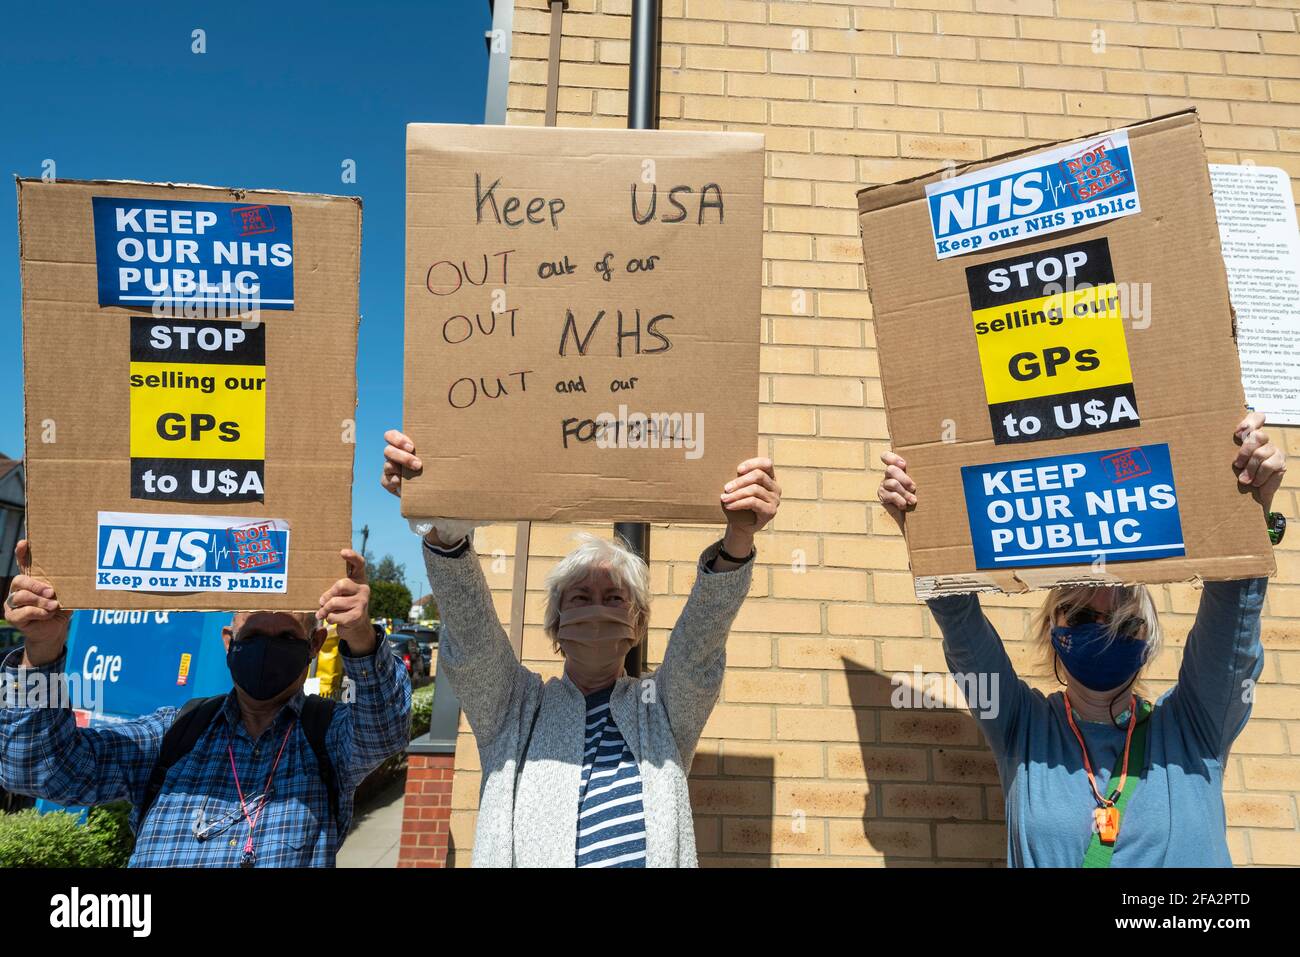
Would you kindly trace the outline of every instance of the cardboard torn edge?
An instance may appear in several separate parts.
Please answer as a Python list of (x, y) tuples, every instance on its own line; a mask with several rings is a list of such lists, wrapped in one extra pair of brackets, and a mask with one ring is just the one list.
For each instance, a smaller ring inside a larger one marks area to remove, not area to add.
[(64, 179), (46, 180), (40, 177), (23, 176), (14, 172), (15, 182), (20, 194), (23, 184), (102, 186), (119, 186), (160, 187), (170, 189), (195, 189), (228, 194), (241, 201), (248, 194), (288, 195), (323, 200), (341, 200), (353, 202), (359, 209), (363, 208), (362, 196), (299, 191), (267, 187), (244, 188), (215, 186), (204, 184), (164, 181), (144, 181), (125, 179)]

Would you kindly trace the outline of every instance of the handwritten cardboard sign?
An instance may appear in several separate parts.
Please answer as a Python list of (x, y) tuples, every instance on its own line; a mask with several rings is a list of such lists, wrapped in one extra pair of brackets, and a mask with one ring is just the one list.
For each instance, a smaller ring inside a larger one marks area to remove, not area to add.
[(18, 181), (23, 300), (28, 528), (36, 574), (52, 582), (65, 608), (166, 610), (315, 610), (321, 592), (344, 572), (338, 550), (349, 545), (361, 205), (353, 198), (139, 183)]
[(424, 475), (404, 484), (402, 512), (411, 517), (523, 520), (721, 521), (718, 493), (738, 463), (757, 454), (758, 351), (760, 323), (763, 139), (758, 134), (528, 128), (411, 124), (407, 144), (407, 249), (404, 426), (424, 461)]

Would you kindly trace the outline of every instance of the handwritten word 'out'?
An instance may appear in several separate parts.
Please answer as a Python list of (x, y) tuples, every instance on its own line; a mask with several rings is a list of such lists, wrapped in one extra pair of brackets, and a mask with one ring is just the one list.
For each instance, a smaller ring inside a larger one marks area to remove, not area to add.
[[(448, 391), (448, 402), (455, 409), (465, 409), (473, 405), (481, 395), (489, 399), (503, 398), (509, 395), (505, 382), (499, 377), (495, 377), (495, 393), (491, 388), (487, 379), (483, 377), (462, 377), (453, 382)], [(518, 377), (519, 392), (526, 392), (526, 376), (533, 370), (522, 370), (507, 375)]]
[[(438, 296), (449, 296), (459, 291), (465, 281), (475, 286), (482, 286), (488, 283), (490, 270), (489, 254), (482, 254), (483, 267), (478, 278), (474, 277), (469, 260), (462, 260), (459, 266), (453, 260), (442, 260), (432, 264), (426, 272), (426, 287), (431, 294)], [(516, 250), (511, 249), (491, 254), (493, 258), (500, 257), (500, 277), (495, 283), (504, 286), (507, 282), (508, 255)]]
[(467, 340), (477, 331), (483, 336), (492, 335), (495, 331), (498, 316), (510, 316), (509, 335), (515, 337), (517, 306), (500, 313), (489, 311), (489, 321), (486, 326), (480, 314), (475, 312), (473, 322), (465, 315), (454, 315), (444, 321), (442, 331), (443, 340), (450, 344), (458, 344)]

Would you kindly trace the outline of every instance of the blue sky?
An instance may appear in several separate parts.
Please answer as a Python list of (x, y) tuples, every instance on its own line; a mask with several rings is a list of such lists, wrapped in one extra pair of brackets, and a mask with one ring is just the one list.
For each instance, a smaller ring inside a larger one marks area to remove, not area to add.
[[(430, 0), (365, 4), (328, 1), (266, 3), (226, 0), (219, 4), (86, 4), (62, 13), (40, 4), (10, 6), (0, 38), (0, 152), (6, 172), (40, 177), (46, 159), (54, 160), (59, 179), (117, 178), (351, 194), (364, 198), (360, 308), (358, 436), (352, 526), (371, 528), (369, 551), (405, 562), (410, 586), (426, 591), (417, 541), (398, 514), (397, 501), (377, 486), (383, 428), (400, 422), (402, 391), (405, 124), (412, 121), (482, 123), (488, 65), (483, 36), (491, 21), (486, 0)], [(0, 195), (0, 295), (0, 453), (16, 457), (22, 450), (21, 312), (15, 189), (5, 184)], [(343, 160), (356, 161), (356, 184), (341, 182)], [(207, 53), (191, 52), (193, 30), (205, 30)]]

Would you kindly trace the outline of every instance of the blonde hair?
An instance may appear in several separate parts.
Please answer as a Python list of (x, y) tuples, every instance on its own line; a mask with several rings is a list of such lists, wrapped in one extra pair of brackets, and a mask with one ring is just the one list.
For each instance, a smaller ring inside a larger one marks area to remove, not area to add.
[(615, 585), (628, 591), (632, 612), (633, 633), (637, 643), (643, 640), (648, 631), (650, 595), (648, 566), (640, 556), (633, 552), (620, 540), (608, 540), (583, 532), (576, 535), (578, 543), (548, 574), (545, 581), (547, 594), (544, 618), (544, 629), (559, 651), (557, 637), (563, 594), (568, 588), (586, 578), (593, 569), (602, 568), (608, 570)]
[(1090, 604), (1097, 592), (1104, 588), (1113, 588), (1115, 601), (1109, 614), (1107, 645), (1121, 635), (1126, 624), (1140, 618), (1144, 624), (1135, 637), (1147, 644), (1147, 652), (1143, 664), (1136, 677), (1135, 688), (1140, 684), (1142, 677), (1161, 651), (1163, 644), (1163, 632), (1159, 622), (1154, 602), (1147, 587), (1139, 584), (1128, 586), (1102, 586), (1084, 585), (1058, 586), (1049, 591), (1040, 609), (1034, 614), (1030, 628), (1030, 637), (1044, 662), (1052, 668), (1055, 675), (1058, 656), (1050, 640), (1056, 612), (1062, 610), (1067, 619), (1073, 612)]

